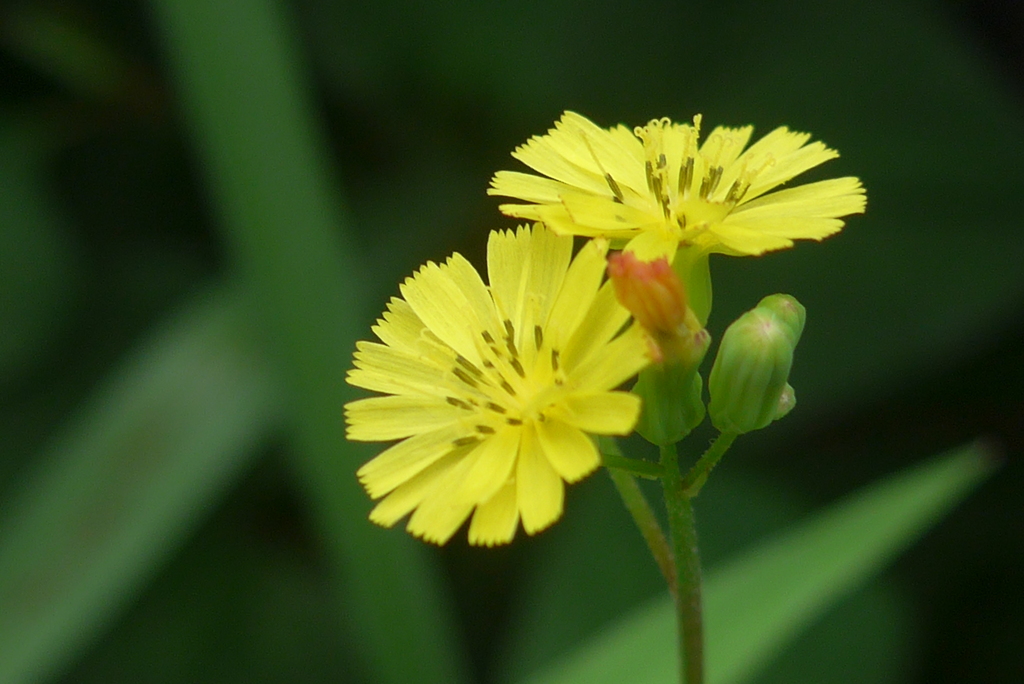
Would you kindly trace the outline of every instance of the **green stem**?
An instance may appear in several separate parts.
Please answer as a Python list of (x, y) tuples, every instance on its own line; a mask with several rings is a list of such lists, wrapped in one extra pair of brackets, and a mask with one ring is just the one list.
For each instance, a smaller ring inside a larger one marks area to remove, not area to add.
[(726, 432), (720, 434), (683, 479), (682, 486), (687, 495), (692, 498), (697, 495), (705, 483), (710, 473), (733, 443), (739, 434)]
[(655, 480), (661, 479), (663, 470), (660, 464), (644, 460), (626, 457), (619, 453), (607, 453), (602, 447), (602, 465), (611, 470), (619, 471), (632, 476)]
[[(654, 512), (634, 476), (648, 477), (659, 480), (663, 470), (659, 464), (625, 457), (615, 439), (610, 437), (599, 437), (598, 442), (602, 460), (626, 507), (633, 519), (674, 595), (676, 583), (676, 574), (674, 562), (669, 544)], [(643, 465), (643, 472), (637, 472), (637, 465)]]
[(676, 589), (676, 571), (671, 549), (654, 512), (634, 477), (620, 470), (609, 469), (609, 474), (629, 512), (647, 544), (673, 595)]
[(691, 497), (683, 485), (675, 445), (660, 446), (661, 460), (664, 471), (663, 483), (674, 561), (677, 572), (675, 603), (679, 636), (680, 674), (682, 684), (703, 684), (704, 647), (701, 592), (702, 580), (696, 530)]

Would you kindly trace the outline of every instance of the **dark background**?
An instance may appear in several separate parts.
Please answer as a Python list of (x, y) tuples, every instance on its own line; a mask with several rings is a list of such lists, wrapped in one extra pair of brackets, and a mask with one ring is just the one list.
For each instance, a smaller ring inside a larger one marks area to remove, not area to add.
[[(760, 682), (1024, 682), (1022, 450), (1024, 428), (1024, 6), (1014, 1), (673, 2), (508, 3), (296, 0), (286, 3), (342, 185), (358, 260), (370, 265), (359, 285), (366, 329), (402, 278), (424, 261), (459, 251), (481, 266), (487, 229), (511, 226), (484, 192), (494, 170), (518, 167), (508, 153), (530, 135), (544, 132), (565, 108), (579, 111), (605, 126), (704, 113), (705, 126), (755, 124), (759, 135), (778, 125), (809, 131), (843, 154), (814, 177), (860, 175), (868, 191), (868, 211), (833, 239), (756, 259), (713, 259), (716, 301), (709, 327), (717, 338), (734, 317), (771, 291), (792, 292), (808, 307), (808, 323), (792, 379), (800, 405), (783, 423), (739, 441), (698, 503), (707, 566), (848, 491), (952, 446), (983, 437), (1006, 457), (1003, 469), (878, 581), (845, 600), (764, 674)], [(29, 3), (0, 2), (0, 507), (58, 429), (127, 352), (177, 307), (225, 274), (227, 258), (153, 14), (145, 3), (123, 0)], [(301, 490), (284, 465), (280, 434), (261, 441), (234, 482), (114, 621), (101, 625), (57, 682), (360, 682), (351, 641), (323, 596), (333, 590)], [(569, 491), (566, 518), (549, 532), (495, 551), (469, 548), (461, 536), (434, 554), (442, 565), (477, 682), (510, 681), (660, 590), (658, 575), (603, 473)], [(47, 25), (62, 27), (53, 41), (39, 39)]]

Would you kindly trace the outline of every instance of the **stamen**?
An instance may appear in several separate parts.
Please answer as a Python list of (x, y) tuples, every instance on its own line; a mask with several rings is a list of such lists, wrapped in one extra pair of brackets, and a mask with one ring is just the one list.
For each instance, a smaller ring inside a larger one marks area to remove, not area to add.
[(502, 406), (493, 402), (487, 402), (486, 407), (491, 410), (501, 414), (504, 414), (508, 411)]
[(479, 433), (484, 434), (494, 434), (495, 432), (494, 428), (486, 425), (476, 425), (475, 428)]
[(462, 409), (471, 410), (472, 408), (470, 404), (458, 398), (450, 396), (446, 398), (447, 403)]
[(506, 419), (506, 424), (513, 426), (519, 426), (523, 424), (523, 421), (519, 419), (510, 417)]
[(738, 203), (749, 188), (749, 183), (744, 183), (741, 179), (737, 179), (730, 188), (725, 201), (728, 203)]
[(699, 195), (705, 200), (709, 200), (721, 179), (724, 170), (722, 166), (715, 166), (710, 169), (702, 182)]
[(478, 384), (476, 380), (465, 372), (463, 369), (457, 367), (453, 369), (453, 374), (468, 385), (474, 388), (478, 388)]
[(694, 159), (692, 156), (687, 158), (685, 164), (681, 165), (678, 182), (678, 189), (684, 200), (688, 198), (692, 183), (694, 168)]
[(513, 368), (521, 378), (525, 379), (526, 376), (525, 371), (521, 363), (517, 357), (513, 357), (510, 362)]
[(452, 445), (458, 448), (478, 443), (482, 441), (481, 438), (475, 435), (468, 436), (462, 437), (456, 439), (452, 441)]
[(516, 393), (510, 384), (503, 377), (500, 384), (503, 390), (508, 394), (513, 397), (517, 396)]
[(559, 358), (560, 354), (559, 350), (553, 349), (551, 351), (551, 362), (552, 370), (557, 372), (559, 369)]
[(506, 335), (505, 339), (507, 348), (510, 355), (514, 358), (518, 358), (518, 352), (514, 342), (514, 328), (512, 322), (507, 319), (504, 322), (506, 331)]
[(604, 177), (614, 196), (614, 200), (618, 203), (623, 203), (624, 197), (622, 192), (618, 184), (610, 174), (605, 172)]
[(495, 345), (495, 340), (488, 331), (484, 330), (481, 334), (485, 342), (489, 345)]
[(647, 183), (649, 191), (654, 192), (654, 185), (653, 166), (652, 161), (648, 160), (645, 163), (645, 171)]
[(541, 326), (535, 324), (534, 329), (535, 349), (539, 350), (543, 343), (543, 331)]
[(483, 380), (483, 373), (471, 362), (460, 354), (456, 354), (456, 362), (458, 363), (478, 378)]

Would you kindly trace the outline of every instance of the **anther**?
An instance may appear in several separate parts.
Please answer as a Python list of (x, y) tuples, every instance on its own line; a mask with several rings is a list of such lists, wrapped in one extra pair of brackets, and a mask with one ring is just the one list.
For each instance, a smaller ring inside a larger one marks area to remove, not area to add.
[(484, 434), (494, 434), (495, 432), (494, 428), (486, 425), (476, 425), (475, 428), (479, 433)]
[(516, 393), (510, 384), (503, 377), (500, 384), (503, 390), (511, 396), (517, 396)]
[(523, 424), (523, 421), (519, 419), (509, 417), (511, 418), (506, 418), (506, 424), (513, 426), (519, 426)]
[(525, 371), (521, 363), (517, 357), (513, 357), (510, 362), (513, 368), (520, 377), (525, 379), (526, 376)]
[(467, 384), (474, 388), (478, 387), (477, 381), (462, 369), (457, 367), (453, 369), (454, 375)]
[(551, 365), (553, 371), (559, 371), (559, 360), (560, 352), (556, 349), (551, 349)]
[(604, 177), (612, 192), (616, 201), (621, 204), (624, 200), (624, 197), (620, 187), (614, 179), (609, 173), (605, 173)]
[(542, 345), (543, 341), (543, 331), (540, 325), (534, 325), (534, 332), (535, 348), (539, 350)]
[(472, 435), (458, 438), (452, 441), (452, 445), (458, 448), (478, 443), (482, 440), (478, 436)]
[(502, 414), (504, 414), (508, 411), (502, 406), (493, 402), (487, 402), (486, 405), (487, 408), (493, 411)]
[(726, 198), (726, 202), (736, 203), (740, 201), (749, 188), (749, 184), (745, 183), (739, 179), (736, 179), (730, 189)]
[(456, 407), (468, 410), (471, 410), (471, 405), (464, 401), (455, 397), (450, 397), (450, 396), (446, 398), (447, 403)]
[(483, 374), (473, 363), (460, 354), (456, 354), (456, 362), (460, 364), (464, 368), (473, 374), (479, 379), (483, 379)]
[(723, 166), (716, 166), (711, 168), (702, 183), (700, 194), (705, 200), (710, 200), (711, 195), (714, 193), (720, 181), (724, 171)]
[(692, 183), (694, 168), (694, 157), (687, 157), (685, 164), (681, 165), (678, 183), (678, 189), (684, 200), (688, 198), (690, 189)]

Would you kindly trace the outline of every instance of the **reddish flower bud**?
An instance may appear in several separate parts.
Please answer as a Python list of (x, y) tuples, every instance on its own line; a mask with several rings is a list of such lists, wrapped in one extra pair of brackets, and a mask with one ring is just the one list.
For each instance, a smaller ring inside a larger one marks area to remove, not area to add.
[(709, 340), (693, 311), (689, 308), (686, 294), (678, 276), (665, 258), (650, 262), (641, 261), (632, 252), (624, 251), (608, 257), (608, 271), (618, 301), (631, 312), (634, 318), (650, 335), (655, 361), (687, 360), (702, 357)]

